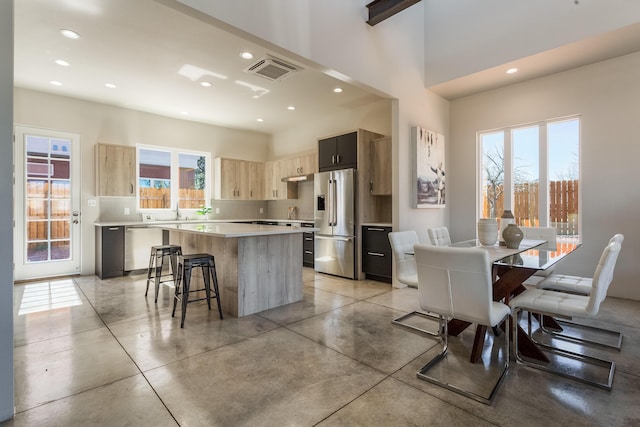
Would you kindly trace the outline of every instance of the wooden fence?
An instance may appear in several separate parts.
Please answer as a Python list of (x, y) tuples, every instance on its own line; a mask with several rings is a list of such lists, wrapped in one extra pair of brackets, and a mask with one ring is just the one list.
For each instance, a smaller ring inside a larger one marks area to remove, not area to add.
[[(168, 188), (159, 189), (153, 188), (140, 188), (140, 208), (147, 209), (167, 209), (172, 208), (170, 205), (170, 189)], [(179, 189), (179, 205), (180, 209), (196, 209), (205, 204), (204, 190), (190, 189)]]
[[(563, 181), (551, 181), (549, 195), (549, 216), (550, 226), (556, 227), (558, 235), (574, 235), (578, 233), (578, 194), (579, 184), (578, 180), (567, 180)], [(539, 226), (539, 183), (524, 183), (515, 185), (512, 205), (511, 209), (517, 224), (525, 226)], [(500, 217), (504, 209), (503, 189), (500, 185), (495, 191), (499, 196), (493, 197), (494, 189), (488, 186), (484, 196), (482, 217)], [(495, 208), (492, 213), (491, 205), (495, 203)]]

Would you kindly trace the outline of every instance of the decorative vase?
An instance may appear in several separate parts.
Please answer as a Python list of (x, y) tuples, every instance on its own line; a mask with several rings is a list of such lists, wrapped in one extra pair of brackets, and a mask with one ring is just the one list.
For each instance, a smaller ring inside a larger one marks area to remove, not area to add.
[(506, 227), (502, 233), (503, 238), (507, 247), (507, 248), (516, 249), (518, 248), (520, 243), (523, 240), (524, 234), (523, 232), (516, 224), (512, 223)]
[(498, 238), (500, 245), (505, 245), (505, 241), (502, 235), (504, 231), (507, 227), (510, 223), (511, 224), (515, 223), (515, 219), (511, 211), (509, 210), (504, 210), (500, 219), (500, 227), (498, 235)]
[(498, 238), (498, 224), (497, 219), (493, 218), (482, 218), (478, 220), (477, 226), (478, 238), (481, 245), (486, 246), (490, 246), (495, 244)]

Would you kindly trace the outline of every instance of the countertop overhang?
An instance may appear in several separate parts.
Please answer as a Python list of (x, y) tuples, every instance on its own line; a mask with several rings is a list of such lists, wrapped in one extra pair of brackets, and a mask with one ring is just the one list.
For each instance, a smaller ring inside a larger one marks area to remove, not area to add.
[(285, 223), (289, 223), (294, 226), (304, 223), (314, 223), (314, 219), (295, 219), (291, 220), (287, 219), (236, 219), (206, 220), (199, 219), (166, 220), (142, 221), (141, 220), (131, 221), (98, 221), (94, 223), (95, 226), (100, 227), (125, 226), (149, 226), (171, 224), (207, 224), (230, 223), (244, 223), (248, 224), (257, 221), (272, 222)]
[(317, 231), (319, 229), (310, 227), (268, 225), (256, 224), (207, 222), (201, 223), (189, 222), (191, 223), (170, 224), (146, 223), (149, 227), (160, 228), (171, 231), (176, 231), (217, 237), (230, 238), (260, 236), (292, 234)]

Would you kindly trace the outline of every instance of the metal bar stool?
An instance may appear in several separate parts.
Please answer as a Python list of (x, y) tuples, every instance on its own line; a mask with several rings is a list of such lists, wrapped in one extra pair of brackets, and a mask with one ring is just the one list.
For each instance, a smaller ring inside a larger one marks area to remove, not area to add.
[[(145, 297), (147, 296), (150, 282), (153, 278), (155, 283), (155, 303), (157, 303), (159, 291), (160, 283), (173, 282), (174, 286), (177, 281), (177, 274), (178, 270), (177, 265), (177, 256), (182, 255), (181, 246), (177, 245), (157, 245), (151, 247), (151, 251), (147, 276), (147, 282), (146, 286)], [(162, 275), (163, 265), (164, 256), (170, 256), (171, 274)], [(162, 280), (163, 277), (168, 277), (171, 276), (171, 280)]]
[[(210, 311), (211, 309), (210, 298), (216, 298), (220, 319), (223, 319), (216, 271), (214, 257), (209, 254), (193, 254), (191, 255), (182, 255), (178, 256), (178, 276), (176, 286), (172, 316), (174, 318), (178, 299), (181, 299), (182, 312), (181, 313), (181, 328), (183, 328), (186, 315), (187, 303), (206, 300)], [(204, 288), (198, 289), (190, 289), (191, 273), (193, 268), (198, 267), (202, 269), (204, 284)], [(204, 290), (207, 297), (189, 300), (189, 293), (202, 291)], [(211, 277), (213, 280), (213, 293), (216, 295), (212, 295), (211, 282)]]

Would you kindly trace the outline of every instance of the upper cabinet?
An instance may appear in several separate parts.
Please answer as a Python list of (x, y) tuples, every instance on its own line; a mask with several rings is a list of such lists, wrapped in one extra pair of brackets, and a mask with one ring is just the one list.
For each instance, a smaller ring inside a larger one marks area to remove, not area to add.
[(261, 200), (264, 193), (264, 163), (222, 158), (214, 159), (215, 175), (214, 198), (220, 200)]
[(288, 166), (286, 161), (272, 161), (264, 163), (265, 185), (264, 200), (276, 200), (297, 199), (298, 195), (297, 188), (297, 184), (292, 182), (283, 182), (282, 178), (293, 175), (288, 174)]
[(351, 132), (351, 133), (318, 140), (318, 163), (320, 172), (340, 169), (353, 168), (358, 168), (358, 132)]
[(96, 192), (98, 196), (135, 196), (136, 158), (136, 149), (132, 146), (126, 146), (98, 143), (95, 147), (97, 177), (96, 178)]
[(391, 144), (391, 138), (385, 137), (383, 138), (375, 139), (370, 142), (370, 195), (392, 195)]
[(318, 172), (318, 157), (315, 153), (284, 160), (281, 161), (284, 165), (282, 172), (283, 177), (297, 176), (304, 175), (309, 175)]

